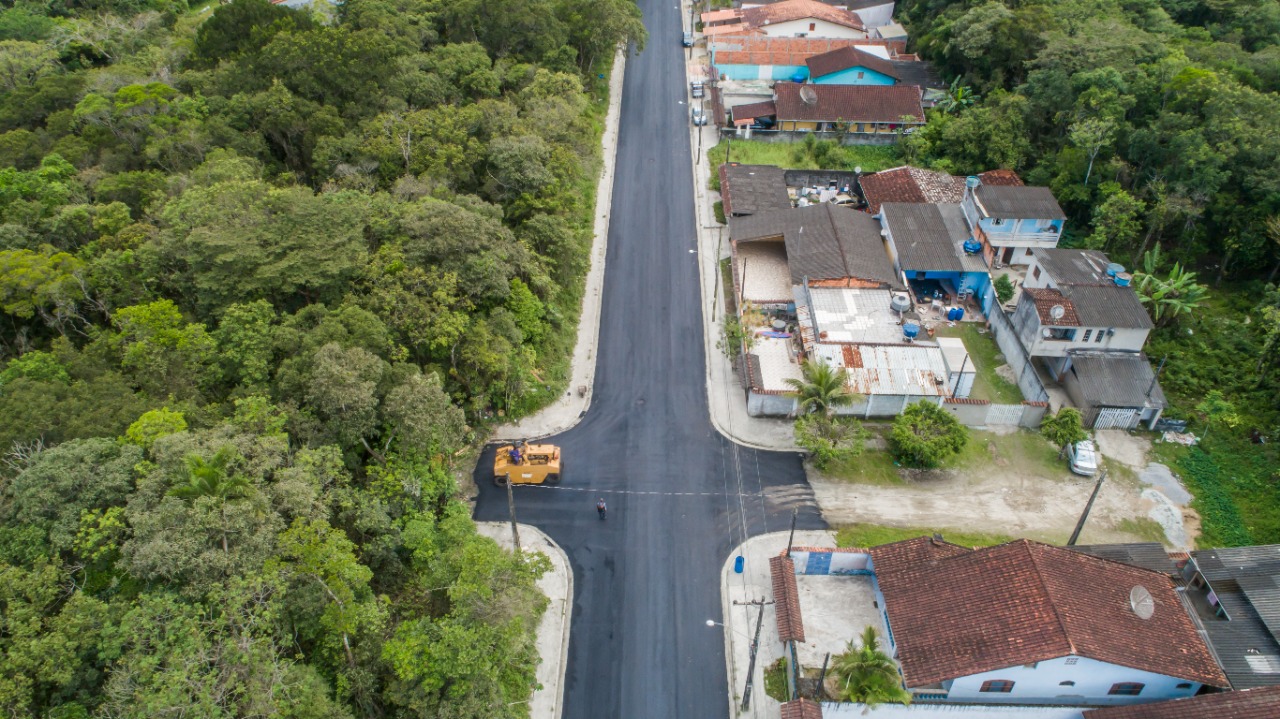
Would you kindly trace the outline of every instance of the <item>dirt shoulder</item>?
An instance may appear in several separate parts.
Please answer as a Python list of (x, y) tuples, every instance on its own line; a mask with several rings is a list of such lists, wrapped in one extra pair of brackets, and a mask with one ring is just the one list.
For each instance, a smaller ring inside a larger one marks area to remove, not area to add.
[[(832, 525), (859, 523), (974, 532), (1023, 537), (1059, 544), (1066, 543), (1093, 489), (1094, 479), (1074, 476), (1052, 457), (1052, 448), (1037, 447), (1034, 437), (1022, 436), (1014, 440), (987, 432), (974, 432), (968, 459), (957, 468), (929, 471), (896, 469), (896, 481), (871, 484), (832, 478), (809, 468), (809, 478), (825, 517)], [(1178, 550), (1195, 541), (1194, 514), (1175, 504), (1175, 510), (1189, 516), (1182, 537), (1162, 537), (1158, 516), (1170, 513), (1170, 502), (1164, 495), (1138, 481), (1137, 474), (1145, 466), (1149, 442), (1139, 437), (1137, 442), (1123, 443), (1117, 454), (1123, 457), (1102, 487), (1078, 543), (1086, 544), (1161, 540)], [(868, 456), (867, 463), (884, 462), (882, 457)]]

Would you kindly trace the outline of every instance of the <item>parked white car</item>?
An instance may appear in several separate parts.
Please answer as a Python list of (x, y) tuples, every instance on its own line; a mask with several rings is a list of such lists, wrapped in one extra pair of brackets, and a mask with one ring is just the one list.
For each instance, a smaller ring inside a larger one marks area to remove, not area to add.
[(1098, 466), (1098, 455), (1093, 440), (1085, 439), (1069, 446), (1067, 451), (1070, 471), (1078, 475), (1091, 476), (1096, 473)]
[(705, 126), (707, 123), (707, 117), (702, 109), (697, 107), (691, 108), (691, 121), (694, 126)]

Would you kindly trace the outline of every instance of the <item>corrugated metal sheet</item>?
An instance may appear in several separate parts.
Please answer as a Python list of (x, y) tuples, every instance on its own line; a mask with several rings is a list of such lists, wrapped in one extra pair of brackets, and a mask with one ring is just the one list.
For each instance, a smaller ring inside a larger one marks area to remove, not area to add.
[(983, 184), (978, 187), (975, 194), (978, 201), (989, 217), (1008, 219), (1066, 219), (1065, 214), (1050, 189), (1046, 187), (1012, 186), (992, 186)]
[[(1146, 406), (1161, 407), (1166, 406), (1165, 398), (1148, 359), (1143, 353), (1092, 351), (1070, 351), (1069, 354), (1073, 379), (1077, 384), (1083, 397), (1091, 407), (1141, 408)], [(1146, 392), (1151, 389), (1149, 398)]]
[[(830, 364), (845, 368), (849, 389), (864, 396), (883, 395), (904, 396), (949, 396), (946, 364), (941, 350), (935, 347), (882, 345), (858, 345), (818, 344), (814, 349), (816, 355)], [(852, 352), (852, 362), (846, 362), (846, 352)]]
[(959, 205), (947, 204), (885, 203), (880, 208), (891, 235), (902, 269), (907, 272), (930, 271), (985, 272), (986, 267), (981, 258), (975, 255), (971, 256), (964, 253), (963, 244), (970, 236)]

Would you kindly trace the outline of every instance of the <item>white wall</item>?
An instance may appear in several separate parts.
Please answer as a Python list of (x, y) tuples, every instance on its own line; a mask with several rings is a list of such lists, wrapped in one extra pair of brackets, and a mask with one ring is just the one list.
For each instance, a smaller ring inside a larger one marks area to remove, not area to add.
[[(866, 32), (814, 18), (804, 18), (796, 20), (783, 22), (763, 26), (759, 29), (766, 35), (776, 37), (789, 37), (804, 36), (818, 38), (844, 38), (859, 39), (868, 37)], [(809, 29), (811, 24), (815, 25), (814, 30)]]
[(894, 9), (895, 3), (891, 1), (877, 6), (862, 8), (855, 11), (858, 16), (862, 19), (864, 24), (868, 29), (882, 26), (891, 23)]
[[(1079, 704), (1102, 705), (1132, 704), (1194, 695), (1200, 687), (1198, 683), (1076, 656), (1074, 664), (1067, 664), (1071, 657), (1063, 657), (1040, 662), (1033, 666), (1017, 666), (955, 679), (951, 684), (947, 701), (992, 704)], [(1146, 685), (1138, 696), (1109, 696), (1108, 692), (1114, 683), (1135, 682)], [(1010, 680), (1016, 682), (1010, 693), (980, 692), (981, 685), (988, 680)], [(1075, 681), (1075, 686), (1061, 686), (1061, 681)], [(1180, 683), (1189, 683), (1189, 688), (1177, 689)]]

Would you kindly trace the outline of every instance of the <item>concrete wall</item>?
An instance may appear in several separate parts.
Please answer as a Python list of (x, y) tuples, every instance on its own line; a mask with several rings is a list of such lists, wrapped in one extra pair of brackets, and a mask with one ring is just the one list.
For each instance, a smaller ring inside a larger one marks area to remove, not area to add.
[(857, 173), (850, 171), (828, 170), (797, 170), (784, 171), (784, 183), (790, 187), (814, 186), (822, 188), (827, 187), (833, 180), (839, 188), (848, 187), (853, 191), (857, 186)]
[(808, 66), (784, 65), (756, 65), (734, 64), (721, 65), (713, 62), (717, 71), (727, 80), (743, 80), (792, 81), (797, 74), (801, 74), (808, 80)]
[[(1062, 657), (1030, 665), (1016, 666), (954, 679), (951, 684), (946, 701), (991, 704), (1058, 704), (1125, 705), (1191, 696), (1200, 688), (1201, 684), (1141, 670), (1098, 661), (1083, 657)], [(1144, 686), (1139, 696), (1112, 696), (1108, 693), (1114, 683), (1139, 682)], [(1012, 691), (1007, 693), (980, 692), (981, 684), (991, 680), (1006, 680), (1015, 682)], [(1066, 681), (1074, 682), (1074, 686), (1062, 686)], [(1181, 684), (1187, 684), (1186, 688), (1176, 688)]]
[(817, 548), (794, 548), (791, 553), (796, 574), (807, 575), (836, 575), (873, 574), (870, 568), (870, 554), (864, 551), (843, 551), (839, 549)]
[(943, 402), (942, 406), (959, 421), (968, 427), (981, 428), (996, 426), (1015, 426), (1027, 428), (1038, 428), (1048, 408), (1044, 402), (1026, 402), (1015, 405), (994, 404), (985, 400), (965, 399), (949, 399)]
[(994, 337), (1009, 366), (1013, 369), (1016, 381), (1025, 400), (1035, 402), (1047, 402), (1049, 397), (1031, 362), (1031, 357), (1021, 342), (1011, 322), (997, 304), (994, 297), (994, 286), (988, 286), (982, 302), (983, 306), (991, 308), (987, 311), (988, 323)]
[(813, 84), (828, 85), (893, 85), (898, 82), (895, 78), (862, 66), (857, 66), (812, 79)]
[(759, 28), (765, 35), (774, 37), (848, 38), (857, 39), (867, 37), (867, 33), (863, 31), (814, 18), (803, 18), (801, 19), (767, 25)]
[(747, 410), (750, 417), (784, 417), (791, 416), (796, 410), (796, 400), (790, 396), (763, 394), (752, 391), (748, 393)]
[(897, 133), (887, 131), (880, 134), (869, 133), (821, 131), (745, 130), (738, 131), (733, 128), (721, 128), (721, 134), (763, 142), (784, 143), (800, 143), (808, 136), (815, 136), (817, 140), (831, 140), (846, 145), (885, 145), (897, 143)]

